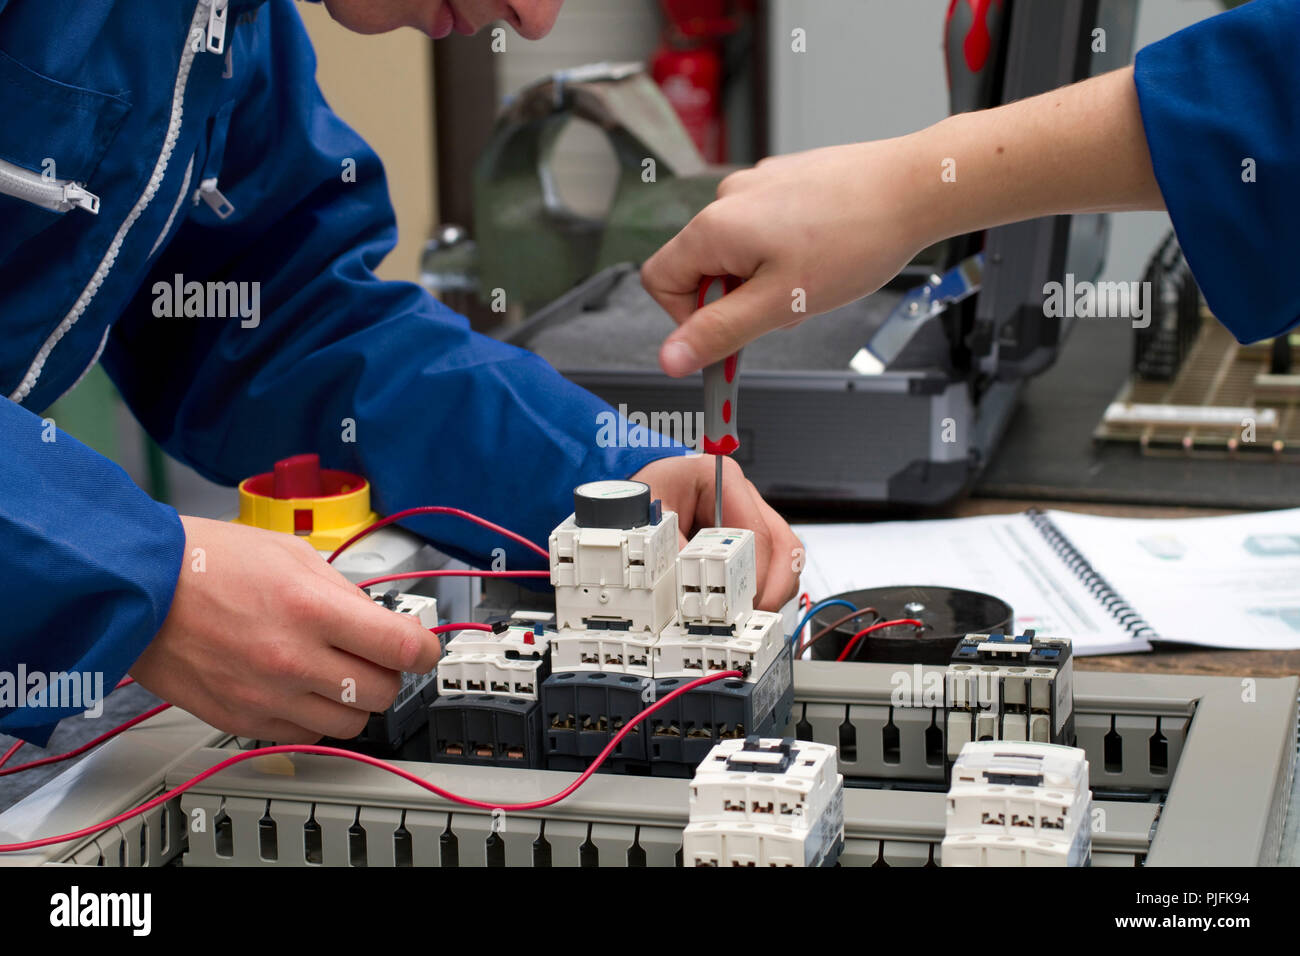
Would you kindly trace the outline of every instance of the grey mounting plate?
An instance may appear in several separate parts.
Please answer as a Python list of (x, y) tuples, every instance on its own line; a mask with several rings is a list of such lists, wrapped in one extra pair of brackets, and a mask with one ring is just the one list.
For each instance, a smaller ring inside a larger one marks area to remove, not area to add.
[[(0, 864), (159, 865), (182, 853), (185, 821), (190, 827), (185, 865), (441, 865), (533, 865), (539, 852), (553, 865), (674, 865), (686, 820), (688, 780), (598, 775), (565, 802), (531, 813), (496, 815), (448, 803), (376, 768), (325, 757), (281, 756), (251, 760), (214, 776), (163, 808), (85, 841), (0, 858)], [(1267, 865), (1276, 862), (1295, 767), (1297, 696), (1300, 680), (1086, 673), (1074, 675), (1079, 743), (1088, 751), (1097, 808), (1093, 863), (1099, 865)], [(801, 661), (795, 664), (795, 724), (805, 723), (814, 738), (842, 747), (851, 735), (854, 751), (842, 764), (849, 775), (884, 779), (886, 788), (851, 787), (846, 793), (846, 865), (924, 865), (937, 862), (944, 828), (943, 770), (928, 759), (926, 731), (934, 719), (934, 708), (895, 706), (900, 683), (918, 679), (923, 688), (932, 669)], [(242, 745), (182, 712), (169, 711), (120, 736), (0, 816), (0, 843), (74, 830), (122, 811), (228, 757)], [(573, 779), (568, 773), (405, 763), (404, 768), (445, 788), (489, 802), (515, 803), (548, 796)]]

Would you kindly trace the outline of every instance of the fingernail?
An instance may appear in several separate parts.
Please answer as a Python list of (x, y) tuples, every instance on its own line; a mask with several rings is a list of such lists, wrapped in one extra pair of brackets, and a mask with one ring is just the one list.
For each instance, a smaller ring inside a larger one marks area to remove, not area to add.
[(675, 377), (687, 375), (701, 367), (697, 354), (691, 346), (682, 340), (674, 340), (665, 344), (661, 350), (660, 357), (661, 366), (668, 375)]

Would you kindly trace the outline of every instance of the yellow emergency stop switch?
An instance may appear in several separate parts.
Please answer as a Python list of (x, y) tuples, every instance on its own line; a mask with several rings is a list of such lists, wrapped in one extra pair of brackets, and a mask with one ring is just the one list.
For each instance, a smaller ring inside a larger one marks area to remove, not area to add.
[(319, 551), (331, 551), (378, 519), (378, 515), (370, 509), (370, 485), (364, 477), (340, 470), (321, 468), (317, 453), (291, 456), (275, 463), (274, 470), (247, 478), (239, 484), (239, 512), (236, 523), (305, 537)]

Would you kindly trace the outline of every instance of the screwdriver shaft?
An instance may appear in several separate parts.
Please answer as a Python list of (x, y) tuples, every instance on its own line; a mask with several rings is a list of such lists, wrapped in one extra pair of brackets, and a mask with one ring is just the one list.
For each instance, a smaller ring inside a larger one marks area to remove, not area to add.
[(723, 526), (722, 481), (723, 459), (723, 455), (715, 455), (715, 522), (714, 526), (719, 528)]

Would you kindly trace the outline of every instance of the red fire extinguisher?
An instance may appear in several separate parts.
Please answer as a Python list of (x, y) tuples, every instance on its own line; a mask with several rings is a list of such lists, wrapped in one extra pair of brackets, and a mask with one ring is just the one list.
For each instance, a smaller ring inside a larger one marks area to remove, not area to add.
[(727, 150), (722, 98), (724, 77), (722, 39), (738, 30), (739, 19), (728, 0), (660, 0), (667, 24), (661, 42), (652, 59), (651, 76), (661, 88), (706, 161), (717, 164), (726, 161)]

